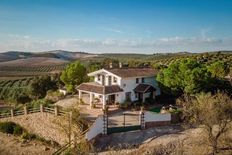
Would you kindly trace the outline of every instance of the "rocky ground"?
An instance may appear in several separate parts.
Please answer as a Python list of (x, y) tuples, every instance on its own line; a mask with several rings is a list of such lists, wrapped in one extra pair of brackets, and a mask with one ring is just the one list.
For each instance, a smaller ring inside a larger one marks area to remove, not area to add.
[[(166, 126), (167, 127), (152, 128), (142, 131), (138, 131), (123, 133), (113, 134), (109, 136), (103, 138), (96, 142), (96, 148), (107, 149), (107, 151), (102, 151), (97, 154), (102, 155), (126, 155), (124, 154), (133, 155), (159, 155), (163, 154), (170, 155), (180, 155), (178, 154), (187, 155), (206, 155), (210, 154), (211, 150), (206, 140), (207, 139), (204, 133), (203, 128), (198, 128), (183, 130), (183, 128), (174, 127)], [(218, 155), (232, 155), (232, 150), (223, 150), (218, 153)], [(232, 133), (230, 133), (226, 136), (230, 136), (232, 139)], [(222, 144), (220, 140), (219, 145)]]
[(16, 137), (12, 135), (8, 135), (0, 132), (0, 155), (51, 155), (56, 149), (46, 145), (40, 142), (36, 141), (26, 142), (22, 142), (19, 137)]
[(104, 150), (115, 148), (116, 149), (124, 149), (129, 147), (136, 148), (141, 145), (159, 137), (164, 135), (175, 134), (179, 134), (184, 129), (180, 126), (174, 125), (172, 126), (167, 126), (152, 128), (150, 128), (146, 130), (140, 130), (128, 132), (116, 133), (106, 136), (99, 138), (95, 141), (95, 147), (99, 150), (103, 151)]

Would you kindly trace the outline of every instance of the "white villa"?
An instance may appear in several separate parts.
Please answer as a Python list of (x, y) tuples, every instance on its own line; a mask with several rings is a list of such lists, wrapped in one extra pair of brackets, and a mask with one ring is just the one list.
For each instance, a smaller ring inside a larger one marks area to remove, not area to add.
[(87, 93), (90, 95), (89, 99), (89, 103), (91, 107), (92, 107), (96, 99), (100, 100), (104, 109), (108, 105), (118, 103), (120, 104), (126, 101), (136, 101), (145, 102), (145, 98), (154, 98), (158, 95), (160, 95), (160, 90), (157, 83), (155, 79), (156, 73), (155, 69), (147, 68), (111, 68), (109, 69), (101, 69), (94, 72), (88, 74), (88, 76), (94, 77), (94, 82), (83, 83), (78, 86), (77, 89), (79, 92), (79, 99), (81, 99), (83, 93)]

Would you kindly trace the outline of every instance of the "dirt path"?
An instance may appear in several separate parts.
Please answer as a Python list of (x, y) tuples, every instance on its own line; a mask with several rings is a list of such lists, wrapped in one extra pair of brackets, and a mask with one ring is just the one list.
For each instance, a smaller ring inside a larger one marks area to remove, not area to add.
[(69, 108), (77, 106), (78, 101), (78, 97), (76, 96), (70, 96), (65, 98), (61, 100), (60, 100), (54, 104), (65, 108)]
[[(175, 155), (179, 154), (190, 155), (207, 155), (211, 153), (211, 149), (206, 141), (206, 136), (203, 132), (203, 128), (196, 128), (184, 130), (180, 128), (172, 126), (168, 126), (164, 127), (154, 128), (147, 129), (149, 130), (130, 132), (117, 134), (113, 134), (107, 137), (103, 137), (95, 143), (101, 143), (96, 147), (103, 149), (109, 147), (107, 151), (100, 152), (99, 155), (123, 155), (127, 154), (131, 155), (166, 154), (170, 154)], [(232, 150), (224, 150), (219, 153), (219, 155), (223, 154), (224, 155), (232, 155)], [(232, 137), (232, 132), (230, 132), (226, 135)], [(120, 143), (123, 145), (125, 146), (121, 146)]]
[(97, 139), (95, 143), (95, 148), (96, 146), (97, 150), (105, 150), (109, 148), (128, 148), (128, 146), (133, 146), (135, 147), (140, 145), (157, 137), (167, 134), (179, 133), (180, 132), (183, 130), (182, 127), (178, 126), (163, 126), (165, 127), (160, 127), (152, 128), (145, 130), (132, 131), (130, 132), (116, 133)]
[[(51, 155), (55, 150), (54, 148), (48, 147), (41, 143), (42, 142), (32, 141), (28, 143), (24, 143), (19, 140), (21, 139), (12, 135), (8, 135), (6, 134), (0, 133), (0, 155)], [(46, 152), (45, 150), (46, 147)]]

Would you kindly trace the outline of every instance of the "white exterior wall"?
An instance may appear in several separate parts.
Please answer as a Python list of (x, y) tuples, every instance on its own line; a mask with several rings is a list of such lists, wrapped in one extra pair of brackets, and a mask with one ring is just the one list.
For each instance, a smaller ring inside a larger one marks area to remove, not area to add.
[[(139, 98), (136, 98), (136, 96), (134, 92), (135, 87), (139, 84), (142, 83), (142, 77), (135, 77), (127, 78), (123, 78), (116, 76), (113, 74), (107, 71), (102, 70), (104, 71), (98, 73), (98, 74), (106, 76), (105, 77), (105, 84), (106, 86), (109, 85), (108, 80), (109, 82), (108, 77), (111, 76), (112, 78), (112, 85), (119, 85), (124, 91), (116, 94), (119, 94), (117, 95), (116, 96), (116, 102), (122, 103), (125, 101), (126, 97), (125, 93), (127, 92), (131, 92), (131, 100), (134, 101), (135, 101)], [(160, 89), (158, 86), (157, 80), (156, 82), (154, 75), (153, 77), (144, 77), (144, 84), (149, 84), (156, 88), (156, 95), (160, 95)], [(98, 75), (96, 74), (94, 77), (94, 81), (100, 84), (102, 84), (102, 76), (100, 76), (100, 81), (98, 81)], [(144, 95), (146, 98), (150, 96), (150, 93), (148, 93)], [(139, 78), (139, 82), (137, 85), (136, 82), (136, 78)], [(117, 82), (114, 82), (114, 77), (117, 78)], [(124, 85), (125, 83), (125, 87)]]
[(136, 97), (134, 91), (135, 87), (139, 84), (136, 84), (136, 78), (124, 78), (121, 80), (121, 84), (120, 87), (124, 90), (122, 96), (122, 100), (124, 101), (126, 100), (126, 96), (125, 93), (127, 92), (131, 92), (131, 100), (134, 101), (138, 99)]
[[(112, 80), (112, 85), (121, 85), (121, 78), (118, 77), (113, 75), (113, 74), (104, 73), (104, 74), (105, 76), (105, 84), (106, 86), (110, 84), (108, 83), (109, 81), (109, 76), (113, 77), (112, 78), (111, 82)], [(97, 75), (95, 76), (94, 77), (94, 81), (100, 84), (102, 84), (102, 77), (101, 75), (100, 77), (100, 81), (98, 81), (98, 75)], [(115, 78), (117, 79), (115, 83), (114, 81), (114, 77)], [(101, 74), (102, 76), (103, 73)]]
[[(131, 97), (132, 101), (135, 101), (139, 98), (136, 98), (136, 96), (134, 92), (134, 90), (137, 85), (142, 83), (142, 77), (133, 77), (129, 78), (125, 78), (121, 79), (121, 83), (120, 87), (124, 90), (124, 94), (122, 94), (122, 100), (126, 101), (125, 100), (126, 98), (125, 93), (127, 92), (131, 92)], [(156, 95), (160, 95), (160, 87), (159, 89), (158, 84), (156, 80), (155, 81), (155, 77), (144, 77), (144, 84), (149, 84), (156, 88)], [(150, 93), (146, 93), (145, 96), (146, 98), (150, 96)], [(139, 83), (136, 83), (136, 78), (139, 78)], [(123, 85), (126, 84), (126, 86)]]
[(116, 94), (116, 102), (121, 103), (123, 103), (125, 101), (123, 97), (124, 93), (125, 92), (120, 92)]
[(85, 134), (86, 138), (88, 141), (92, 139), (98, 135), (102, 133), (103, 133), (103, 117), (101, 116), (99, 116), (95, 121), (93, 125), (91, 126), (89, 130), (86, 134), (86, 136)]
[(146, 122), (152, 122), (167, 121), (171, 121), (171, 114), (169, 113), (164, 114), (156, 113), (148, 111), (145, 111), (144, 116), (145, 123)]

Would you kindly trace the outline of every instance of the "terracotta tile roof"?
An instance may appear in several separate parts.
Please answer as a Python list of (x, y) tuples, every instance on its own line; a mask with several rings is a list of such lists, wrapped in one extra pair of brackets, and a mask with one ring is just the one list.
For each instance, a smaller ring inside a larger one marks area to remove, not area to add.
[(108, 71), (112, 73), (121, 77), (146, 77), (153, 76), (157, 75), (158, 71), (151, 68), (114, 68), (110, 69), (105, 69)]
[(148, 84), (140, 84), (133, 90), (136, 92), (140, 93), (144, 93), (154, 91), (156, 90), (154, 87)]
[(77, 89), (80, 90), (91, 92), (97, 93), (100, 94), (110, 94), (124, 91), (117, 85), (105, 86), (103, 86), (95, 82), (90, 82), (88, 83), (83, 83), (78, 86)]

